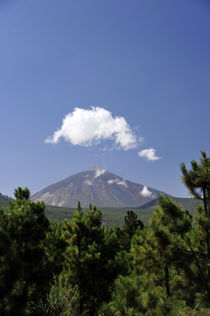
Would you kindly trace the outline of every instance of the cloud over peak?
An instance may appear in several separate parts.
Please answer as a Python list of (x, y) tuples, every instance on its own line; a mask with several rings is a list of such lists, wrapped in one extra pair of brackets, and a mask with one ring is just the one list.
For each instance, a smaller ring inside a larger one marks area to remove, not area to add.
[(160, 158), (161, 157), (156, 156), (156, 150), (153, 148), (149, 148), (151, 149), (145, 149), (141, 151), (138, 152), (138, 155), (141, 157), (145, 158), (150, 161), (151, 161), (159, 160)]
[(121, 180), (117, 178), (115, 179), (111, 179), (106, 182), (109, 184), (114, 184), (121, 185), (125, 187), (129, 187), (128, 186), (125, 179)]
[(94, 178), (100, 177), (102, 175), (106, 172), (106, 170), (101, 168), (97, 168), (95, 171), (95, 175)]
[(92, 181), (88, 179), (87, 179), (83, 182), (90, 186), (94, 185), (93, 184), (93, 181)]
[(152, 192), (148, 190), (148, 189), (145, 185), (140, 193), (143, 197), (152, 197)]
[(137, 147), (137, 139), (135, 135), (127, 122), (124, 117), (113, 117), (111, 112), (103, 108), (99, 107), (93, 107), (89, 110), (76, 107), (73, 111), (65, 116), (63, 120), (61, 128), (54, 132), (54, 134), (45, 140), (46, 143), (57, 144), (62, 137), (68, 142), (74, 145), (86, 146), (87, 147), (92, 146), (99, 143), (104, 140), (113, 140), (116, 145), (125, 150)]

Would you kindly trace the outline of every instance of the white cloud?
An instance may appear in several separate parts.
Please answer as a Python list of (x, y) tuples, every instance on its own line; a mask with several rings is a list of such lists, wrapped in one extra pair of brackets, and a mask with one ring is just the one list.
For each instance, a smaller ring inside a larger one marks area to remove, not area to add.
[(88, 179), (84, 181), (86, 182), (85, 183), (89, 185), (89, 186), (93, 185), (93, 181), (92, 181)]
[(147, 160), (152, 161), (158, 160), (161, 158), (157, 156), (156, 156), (155, 152), (157, 151), (153, 148), (149, 148), (151, 149), (145, 149), (139, 152), (138, 153), (139, 156), (142, 157), (146, 158)]
[(96, 178), (100, 176), (106, 172), (106, 170), (101, 168), (97, 168), (95, 172), (95, 174), (94, 178)]
[(121, 180), (117, 178), (115, 179), (111, 179), (106, 182), (109, 184), (114, 184), (121, 185), (127, 187), (128, 187), (127, 182), (126, 184), (126, 180)]
[(122, 180), (116, 183), (119, 185), (123, 185), (122, 186), (128, 187), (127, 182), (126, 184), (126, 180)]
[(137, 139), (135, 135), (126, 121), (124, 117), (113, 117), (111, 112), (103, 108), (99, 107), (93, 107), (89, 110), (80, 108), (76, 108), (70, 113), (65, 116), (63, 120), (61, 128), (54, 132), (54, 134), (45, 140), (46, 143), (57, 144), (61, 137), (74, 145), (89, 146), (99, 143), (103, 140), (112, 140), (120, 147), (125, 150), (137, 147)]
[(152, 197), (152, 192), (148, 190), (148, 189), (145, 185), (142, 190), (141, 192), (140, 190), (140, 194), (144, 197)]
[(108, 184), (112, 184), (118, 182), (120, 180), (118, 179), (111, 179), (107, 181)]

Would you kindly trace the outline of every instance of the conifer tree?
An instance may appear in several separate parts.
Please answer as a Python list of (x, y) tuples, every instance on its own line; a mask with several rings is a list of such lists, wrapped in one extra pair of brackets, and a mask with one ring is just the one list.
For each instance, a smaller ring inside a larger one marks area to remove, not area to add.
[(124, 229), (128, 234), (131, 241), (132, 237), (135, 233), (138, 228), (143, 229), (144, 225), (142, 221), (139, 219), (138, 218), (137, 214), (131, 210), (126, 212), (128, 213), (127, 214), (124, 219)]
[(13, 286), (4, 298), (2, 302), (6, 309), (2, 314), (6, 313), (9, 315), (24, 315), (26, 311), (25, 310), (29, 300), (37, 300), (48, 289), (49, 281), (52, 276), (49, 274), (48, 261), (44, 250), (43, 243), (47, 232), (49, 228), (49, 222), (45, 216), (44, 211), (44, 203), (34, 203), (29, 200), (30, 194), (29, 189), (23, 189), (19, 187), (15, 192), (16, 201), (10, 203), (8, 212), (1, 214), (1, 230), (8, 243), (8, 253), (11, 253), (11, 258), (13, 258), (13, 262), (7, 261), (9, 274), (15, 269), (16, 273), (14, 279)]
[(3, 210), (0, 210), (0, 315), (8, 314), (11, 309), (12, 301), (12, 296), (11, 294), (14, 286), (18, 278), (20, 265), (20, 261), (14, 252), (13, 249), (12, 241), (6, 229), (8, 221), (8, 218), (6, 214)]
[(205, 150), (201, 151), (201, 156), (200, 163), (197, 163), (194, 159), (191, 163), (191, 169), (188, 171), (184, 163), (181, 164), (182, 175), (183, 173), (182, 179), (184, 183), (187, 187), (192, 196), (200, 200), (202, 204), (198, 209), (197, 214), (195, 218), (195, 228), (193, 232), (189, 237), (188, 242), (189, 250), (188, 248), (189, 255), (194, 258), (196, 269), (197, 274), (195, 280), (197, 284), (197, 291), (204, 294), (206, 302), (210, 302), (210, 157), (207, 157)]
[(96, 208), (91, 206), (89, 210), (84, 215), (80, 204), (79, 202), (77, 210), (73, 215), (73, 220), (68, 222), (64, 221), (63, 228), (65, 238), (68, 243), (65, 255), (66, 256), (64, 273), (64, 277), (69, 279), (72, 285), (78, 287), (79, 299), (79, 310), (81, 315), (86, 312), (94, 316), (97, 308), (102, 298), (105, 289), (100, 283), (103, 277), (102, 271), (103, 265), (103, 256), (102, 256), (104, 241), (104, 235), (101, 223), (102, 216), (101, 211)]
[(170, 198), (166, 197), (160, 196), (159, 200), (159, 204), (156, 208), (150, 220), (150, 225), (142, 230), (138, 230), (134, 236), (132, 241), (131, 250), (133, 257), (129, 278), (131, 283), (136, 284), (136, 297), (135, 301), (130, 307), (134, 308), (136, 315), (139, 313), (145, 315), (167, 315), (171, 313), (173, 303), (183, 299), (184, 294), (181, 290), (185, 285), (185, 278), (183, 281), (183, 275), (185, 272), (184, 264), (182, 267), (183, 260), (186, 259), (185, 254), (182, 250), (186, 233), (191, 229), (191, 223), (192, 219), (187, 211), (182, 211)]
[[(167, 296), (170, 297), (172, 293), (171, 294), (170, 277), (170, 269), (176, 270), (182, 266), (182, 270), (186, 268), (184, 263), (186, 258), (186, 255), (183, 247), (185, 243), (185, 237), (187, 232), (191, 230), (192, 222), (192, 217), (188, 211), (184, 211), (177, 205), (168, 197), (163, 197), (161, 194), (159, 198), (159, 203), (154, 212), (150, 220), (150, 224), (153, 232), (156, 239), (156, 246), (160, 255), (161, 266), (163, 267), (164, 273), (164, 283)], [(182, 281), (179, 278), (179, 287)], [(178, 270), (176, 274), (178, 277)]]

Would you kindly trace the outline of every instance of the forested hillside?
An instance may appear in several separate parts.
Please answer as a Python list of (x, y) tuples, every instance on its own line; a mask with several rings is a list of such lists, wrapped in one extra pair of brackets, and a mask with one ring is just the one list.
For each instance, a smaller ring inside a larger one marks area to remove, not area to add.
[[(118, 208), (112, 207), (104, 207), (100, 208), (102, 215), (102, 221), (103, 225), (114, 226), (123, 226), (124, 218), (128, 210), (134, 209), (140, 220), (145, 224), (148, 224), (150, 218), (153, 213), (155, 208), (158, 204), (158, 199), (147, 203), (140, 208), (135, 209), (131, 207)], [(45, 205), (45, 214), (47, 218), (48, 218), (50, 222), (61, 222), (65, 219), (73, 219), (73, 214), (76, 210), (76, 208), (67, 208), (48, 205)], [(176, 198), (172, 197), (171, 199), (174, 201), (184, 209), (186, 209), (193, 215), (195, 212), (196, 208), (200, 203), (199, 199), (185, 198)], [(0, 196), (0, 207), (7, 208), (12, 200), (11, 198), (1, 195)], [(86, 212), (89, 208), (83, 208), (83, 211)]]
[[(104, 207), (100, 208), (102, 212), (102, 220), (105, 225), (116, 226), (122, 226), (124, 221), (124, 217), (129, 210), (135, 210), (135, 212), (139, 218), (144, 224), (148, 224), (149, 220), (153, 213), (155, 208), (158, 204), (158, 199), (153, 201), (146, 204), (139, 208), (125, 207), (127, 208)], [(74, 211), (77, 210), (73, 208), (66, 208), (46, 205), (45, 210), (46, 208), (46, 215), (50, 221), (55, 222), (60, 222), (66, 219), (72, 219)], [(187, 210), (193, 215), (196, 209), (201, 203), (198, 199), (188, 198), (177, 198), (171, 197), (172, 201), (176, 202), (176, 204), (182, 207), (182, 209)], [(89, 209), (85, 208), (82, 210), (85, 212)]]
[(7, 212), (0, 210), (0, 242), (1, 246), (0, 267), (0, 315), (47, 315), (103, 316), (114, 315), (209, 315), (210, 311), (210, 182), (210, 159), (203, 150), (200, 163), (192, 161), (190, 171), (182, 164), (183, 181), (189, 190), (201, 203), (194, 217), (186, 210), (184, 210), (168, 197), (161, 195), (147, 226), (140, 220), (134, 211), (127, 211), (122, 227), (109, 227), (102, 225), (102, 212), (91, 205), (84, 213), (79, 202), (71, 220), (65, 220), (59, 223), (50, 223), (45, 214), (45, 206), (43, 202), (31, 202), (29, 189), (18, 188), (15, 192), (15, 200), (10, 203)]
[(3, 196), (0, 192), (0, 207), (6, 208), (5, 207), (9, 206), (9, 204), (12, 199), (11, 199), (8, 197), (4, 195)]

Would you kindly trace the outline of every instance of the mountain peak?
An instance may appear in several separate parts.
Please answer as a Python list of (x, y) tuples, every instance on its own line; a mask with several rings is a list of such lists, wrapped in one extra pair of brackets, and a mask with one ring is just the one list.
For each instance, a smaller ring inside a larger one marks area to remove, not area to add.
[(97, 166), (95, 166), (90, 170), (94, 171), (101, 170), (105, 170), (101, 167), (96, 165)]
[(94, 166), (91, 170), (78, 173), (45, 188), (31, 197), (33, 201), (43, 200), (48, 205), (52, 205), (66, 207), (76, 207), (79, 199), (82, 206), (87, 208), (90, 203), (95, 204), (99, 207), (137, 207), (158, 198), (158, 197), (161, 192), (152, 188), (143, 186), (143, 185), (126, 180), (114, 174), (99, 166)]

